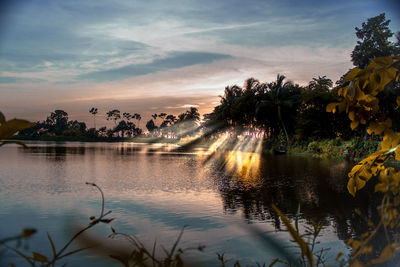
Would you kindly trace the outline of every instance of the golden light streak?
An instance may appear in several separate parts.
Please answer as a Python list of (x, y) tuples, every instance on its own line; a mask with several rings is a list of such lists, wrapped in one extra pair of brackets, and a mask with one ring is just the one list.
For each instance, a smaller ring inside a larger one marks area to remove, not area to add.
[[(233, 140), (227, 132), (226, 134), (221, 134), (213, 144), (212, 143), (206, 153), (209, 155), (209, 159), (220, 160), (222, 159), (222, 165), (226, 172), (231, 175), (234, 175), (246, 185), (249, 186), (255, 185), (259, 183), (260, 175), (259, 173), (262, 149), (263, 138), (256, 138), (250, 135), (244, 136), (238, 136), (236, 141), (233, 146), (229, 144)], [(222, 158), (220, 153), (224, 153)]]

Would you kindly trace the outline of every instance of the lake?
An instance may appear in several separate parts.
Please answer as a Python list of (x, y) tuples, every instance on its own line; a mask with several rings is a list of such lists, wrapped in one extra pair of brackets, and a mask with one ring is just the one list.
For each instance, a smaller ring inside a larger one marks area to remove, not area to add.
[[(265, 236), (278, 240), (294, 254), (298, 252), (282, 222), (270, 206), (274, 203), (293, 223), (299, 206), (299, 227), (301, 232), (312, 226), (312, 221), (324, 223), (316, 249), (327, 248), (326, 256), (332, 264), (338, 252), (343, 252), (346, 257), (350, 253), (345, 243), (348, 238), (363, 231), (361, 221), (353, 215), (356, 207), (368, 214), (370, 207), (361, 199), (353, 199), (346, 191), (346, 177), (351, 165), (347, 163), (303, 157), (280, 155), (257, 156), (257, 169), (250, 171), (246, 169), (247, 175), (228, 167), (225, 153), (211, 158), (202, 151), (190, 152), (177, 151), (175, 145), (125, 143), (28, 142), (28, 149), (15, 145), (6, 145), (0, 148), (0, 238), (16, 235), (25, 227), (35, 228), (39, 231), (22, 247), (29, 246), (32, 250), (51, 256), (51, 248), (48, 242), (46, 232), (51, 233), (57, 249), (61, 248), (72, 235), (76, 225), (85, 226), (90, 222), (89, 217), (100, 213), (101, 201), (99, 192), (84, 182), (93, 182), (100, 186), (105, 196), (105, 209), (113, 211), (110, 217), (115, 218), (110, 225), (102, 224), (90, 229), (89, 233), (103, 242), (124, 246), (128, 245), (122, 240), (107, 240), (111, 225), (120, 232), (134, 235), (151, 249), (154, 242), (170, 249), (182, 229), (186, 226), (179, 247), (183, 248), (196, 247), (200, 244), (206, 246), (203, 252), (193, 250), (184, 253), (188, 261), (197, 262), (205, 266), (218, 265), (216, 253), (222, 253), (232, 266), (237, 259), (244, 265), (253, 265), (257, 262), (268, 264), (280, 255), (266, 240)], [(91, 253), (84, 252), (67, 258), (68, 266), (85, 266), (89, 264), (96, 266), (119, 266), (116, 261), (101, 259)], [(0, 255), (0, 264), (21, 263), (21, 259), (8, 250)]]

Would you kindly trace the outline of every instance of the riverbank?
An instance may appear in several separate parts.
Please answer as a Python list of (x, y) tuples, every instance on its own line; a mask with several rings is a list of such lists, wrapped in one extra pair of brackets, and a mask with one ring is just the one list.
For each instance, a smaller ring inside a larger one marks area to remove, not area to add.
[[(287, 147), (287, 154), (294, 155), (298, 155), (311, 156), (317, 158), (326, 158), (340, 160), (350, 160), (357, 161), (376, 151), (380, 142), (373, 140), (369, 140), (365, 141), (361, 138), (354, 138), (350, 140), (342, 140), (339, 138), (334, 139), (329, 139), (306, 141), (308, 140), (294, 140)], [(121, 142), (144, 143), (161, 143), (183, 145), (187, 144), (196, 139), (194, 137), (178, 139), (173, 139), (153, 137), (146, 136), (144, 135), (131, 138), (113, 137), (100, 137), (72, 136), (55, 136), (45, 135), (35, 138), (16, 135), (12, 139), (23, 141), (33, 140), (34, 141), (64, 141), (87, 142)], [(279, 146), (280, 141), (275, 139), (265, 139), (263, 142), (263, 153), (270, 154)], [(195, 147), (207, 148), (213, 144), (213, 139), (203, 139), (196, 142)], [(236, 142), (232, 137), (232, 145)]]
[(346, 141), (339, 139), (330, 139), (311, 141), (303, 141), (293, 142), (288, 148), (288, 152), (291, 154), (301, 154), (310, 155), (317, 158), (323, 158), (338, 159), (358, 161), (366, 157), (372, 153), (376, 152), (379, 146), (379, 142), (375, 140), (364, 140), (360, 138), (355, 138)]

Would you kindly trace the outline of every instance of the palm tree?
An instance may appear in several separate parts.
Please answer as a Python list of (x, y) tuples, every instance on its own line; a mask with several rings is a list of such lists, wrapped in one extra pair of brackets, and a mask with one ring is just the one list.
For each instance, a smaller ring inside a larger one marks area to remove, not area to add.
[(291, 94), (291, 90), (290, 90), (293, 85), (290, 81), (284, 82), (286, 76), (278, 74), (276, 81), (272, 82), (267, 85), (268, 89), (265, 99), (260, 102), (264, 105), (270, 106), (276, 108), (277, 112), (277, 116), (285, 135), (287, 143), (289, 143), (289, 137), (285, 125), (283, 121), (281, 112), (283, 108), (291, 107), (294, 103), (294, 99), (295, 95)]
[(141, 118), (142, 118), (140, 114), (136, 113), (134, 113), (133, 118), (137, 120), (138, 122), (138, 129), (140, 125), (140, 122)]
[(116, 121), (120, 119), (121, 118), (120, 111), (116, 109), (112, 110), (106, 113), (107, 117), (106, 119), (109, 120), (113, 120), (115, 125), (116, 125)]
[(94, 128), (96, 128), (95, 116), (98, 112), (98, 109), (94, 107), (92, 107), (89, 111), (93, 116), (94, 124)]
[(131, 117), (132, 119), (133, 117), (130, 113), (126, 112), (125, 113), (124, 111), (123, 116), (126, 120), (130, 121)]

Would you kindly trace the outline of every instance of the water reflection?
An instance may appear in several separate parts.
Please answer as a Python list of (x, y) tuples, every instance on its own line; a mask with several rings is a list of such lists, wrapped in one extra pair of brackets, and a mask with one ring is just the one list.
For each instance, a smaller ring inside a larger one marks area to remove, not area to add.
[[(109, 208), (113, 210), (116, 226), (129, 233), (136, 233), (152, 242), (155, 238), (167, 244), (174, 238), (184, 224), (192, 224), (185, 233), (190, 247), (199, 243), (207, 245), (214, 261), (216, 252), (230, 252), (232, 258), (242, 259), (253, 258), (261, 262), (268, 261), (268, 255), (256, 252), (257, 243), (231, 222), (238, 218), (247, 223), (258, 223), (270, 230), (284, 230), (279, 218), (271, 208), (271, 203), (276, 205), (293, 221), (299, 203), (301, 208), (301, 227), (311, 225), (311, 220), (325, 222), (322, 237), (323, 244), (340, 243), (340, 249), (348, 238), (363, 233), (369, 226), (352, 211), (356, 208), (360, 209), (364, 217), (377, 220), (376, 206), (379, 201), (375, 194), (361, 193), (354, 199), (348, 193), (346, 187), (346, 174), (352, 166), (343, 162), (334, 162), (302, 157), (260, 155), (258, 143), (244, 139), (235, 151), (226, 153), (217, 146), (210, 151), (196, 153), (180, 151), (175, 145), (116, 143), (32, 143), (27, 150), (11, 146), (0, 149), (0, 191), (0, 214), (7, 215), (7, 222), (15, 222), (15, 227), (27, 211), (38, 211), (37, 221), (49, 228), (50, 223), (42, 220), (43, 214), (50, 214), (54, 217), (62, 217), (72, 207), (77, 207), (81, 210), (97, 208), (98, 199), (87, 192), (83, 185), (85, 181), (93, 181), (100, 185), (106, 193)], [(243, 240), (250, 246), (247, 252), (243, 252)], [(227, 142), (221, 139), (220, 144)], [(379, 242), (373, 246), (379, 247)]]
[[(289, 218), (294, 222), (298, 206), (300, 206), (302, 223), (311, 227), (313, 222), (322, 222), (326, 226), (332, 226), (338, 238), (346, 242), (350, 238), (361, 235), (369, 229), (367, 222), (362, 217), (370, 220), (375, 223), (380, 222), (377, 210), (382, 197), (374, 192), (372, 184), (368, 186), (354, 198), (348, 192), (346, 187), (347, 181), (347, 174), (351, 168), (351, 164), (344, 162), (338, 162), (298, 157), (264, 155), (257, 165), (258, 171), (251, 175), (245, 175), (241, 172), (228, 166), (226, 157), (231, 157), (227, 156), (214, 157), (220, 161), (214, 161), (212, 169), (215, 173), (214, 177), (221, 177), (217, 184), (222, 197), (224, 211), (232, 215), (242, 210), (245, 221), (249, 223), (261, 221), (272, 222), (276, 230), (282, 230), (282, 222), (270, 206), (274, 203)], [(383, 249), (385, 235), (381, 232), (377, 239), (372, 242), (373, 250), (378, 252)], [(357, 208), (360, 212), (361, 216), (354, 213)], [(368, 260), (370, 256), (364, 256), (364, 260)]]

